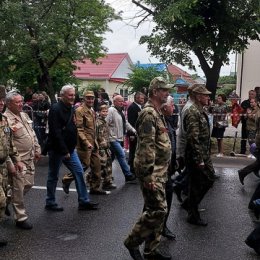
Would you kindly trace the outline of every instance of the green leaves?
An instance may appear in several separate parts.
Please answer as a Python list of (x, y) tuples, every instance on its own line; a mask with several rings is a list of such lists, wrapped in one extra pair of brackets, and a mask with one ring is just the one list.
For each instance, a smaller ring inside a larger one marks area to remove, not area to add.
[(124, 84), (125, 85), (130, 89), (130, 93), (139, 92), (137, 91), (143, 92), (146, 94), (147, 89), (148, 90), (150, 82), (154, 77), (161, 76), (166, 77), (166, 71), (160, 71), (155, 67), (146, 67), (148, 68), (138, 67), (138, 65), (131, 68), (132, 72), (133, 73), (128, 74), (129, 78)]
[[(87, 57), (94, 61), (105, 53), (106, 49), (102, 44), (103, 40), (103, 34), (109, 30), (108, 23), (118, 17), (110, 6), (99, 0), (47, 0), (43, 1), (13, 0), (6, 0), (1, 2), (0, 9), (0, 51), (5, 54), (0, 58), (0, 64), (10, 64), (15, 71), (6, 70), (10, 79), (21, 87), (26, 84), (35, 85), (39, 84), (42, 87), (49, 87), (52, 82), (44, 82), (49, 79), (54, 80), (61, 77), (61, 73), (56, 74), (59, 69), (65, 73), (64, 78), (69, 79), (73, 70), (73, 66), (67, 66), (64, 70), (64, 62), (71, 63), (75, 60), (81, 59)], [(20, 77), (22, 71), (29, 76), (26, 81)], [(1, 83), (6, 83), (7, 78), (0, 78)], [(11, 64), (9, 57), (13, 57)], [(27, 73), (28, 70), (34, 73)]]
[(260, 40), (260, 22), (260, 4), (259, 0), (168, 0), (144, 0), (139, 3), (148, 5), (153, 12), (153, 19), (156, 25), (151, 35), (142, 37), (139, 43), (144, 43), (148, 45), (148, 49), (154, 56), (158, 57), (164, 62), (169, 62), (174, 61), (182, 65), (187, 65), (192, 69), (193, 63), (190, 57), (192, 52), (197, 56), (207, 79), (207, 84), (210, 84), (209, 88), (215, 92), (221, 66), (229, 61), (228, 56), (230, 52), (241, 52), (246, 48), (250, 40)]

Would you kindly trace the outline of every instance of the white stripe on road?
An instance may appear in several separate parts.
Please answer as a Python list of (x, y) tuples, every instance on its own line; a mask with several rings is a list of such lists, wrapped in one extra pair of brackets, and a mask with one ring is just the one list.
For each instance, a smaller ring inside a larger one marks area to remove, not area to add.
[[(47, 189), (46, 186), (34, 186), (31, 188), (41, 190), (46, 190)], [(57, 187), (56, 190), (63, 191), (63, 188)], [(72, 188), (70, 188), (69, 191), (73, 191), (76, 192), (76, 189)]]

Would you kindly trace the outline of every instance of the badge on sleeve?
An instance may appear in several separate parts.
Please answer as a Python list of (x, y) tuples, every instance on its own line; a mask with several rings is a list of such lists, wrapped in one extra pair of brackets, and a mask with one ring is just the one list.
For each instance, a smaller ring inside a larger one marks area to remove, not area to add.
[(143, 132), (147, 134), (151, 133), (152, 131), (152, 122), (150, 121), (146, 121), (143, 125)]

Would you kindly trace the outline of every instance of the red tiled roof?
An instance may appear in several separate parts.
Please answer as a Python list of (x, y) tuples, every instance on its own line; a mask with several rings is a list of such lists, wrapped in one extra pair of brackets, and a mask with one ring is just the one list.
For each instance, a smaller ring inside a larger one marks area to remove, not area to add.
[[(124, 59), (127, 59), (131, 64), (132, 62), (128, 54), (129, 53), (116, 53), (114, 54), (108, 54), (104, 57), (97, 60), (101, 64), (96, 64), (92, 63), (89, 59), (84, 59), (82, 63), (82, 61), (77, 61), (74, 63), (77, 67), (77, 68), (73, 73), (76, 78), (85, 79), (111, 79), (112, 76)], [(117, 80), (122, 80), (120, 79), (114, 79)]]
[(183, 78), (184, 79), (188, 82), (191, 83), (195, 83), (195, 82), (192, 78), (190, 74), (178, 67), (174, 65), (171, 64), (167, 66), (168, 72), (173, 76), (175, 80), (179, 78)]

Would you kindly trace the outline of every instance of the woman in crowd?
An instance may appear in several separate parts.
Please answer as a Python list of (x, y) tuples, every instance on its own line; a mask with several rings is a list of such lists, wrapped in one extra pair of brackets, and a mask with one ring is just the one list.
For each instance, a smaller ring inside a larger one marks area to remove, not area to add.
[(215, 106), (210, 108), (210, 111), (213, 115), (213, 124), (212, 137), (215, 137), (217, 140), (218, 148), (218, 152), (217, 157), (223, 157), (224, 153), (223, 152), (223, 138), (225, 130), (228, 125), (227, 116), (228, 108), (226, 104), (226, 96), (223, 94), (219, 94), (217, 98), (217, 102), (216, 102)]

